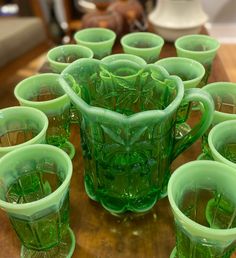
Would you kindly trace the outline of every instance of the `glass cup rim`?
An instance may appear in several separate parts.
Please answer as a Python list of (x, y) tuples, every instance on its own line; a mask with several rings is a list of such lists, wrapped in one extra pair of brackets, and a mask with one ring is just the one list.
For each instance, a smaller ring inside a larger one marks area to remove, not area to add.
[[(164, 43), (165, 43), (164, 39), (160, 36), (156, 34), (149, 32), (131, 32), (133, 33), (129, 33), (123, 36), (120, 41), (121, 45), (130, 49), (130, 50), (134, 50), (139, 51), (146, 52), (154, 50), (158, 48), (158, 49), (162, 47), (163, 47)], [(135, 47), (129, 44), (127, 44), (126, 40), (129, 39), (135, 38), (136, 36), (145, 37), (145, 36), (150, 38), (151, 37), (158, 40), (158, 44), (154, 45), (156, 46), (145, 48), (141, 48)]]
[(3, 112), (17, 112), (22, 111), (22, 112), (26, 111), (31, 113), (34, 118), (37, 114), (37, 118), (42, 120), (40, 121), (44, 123), (44, 125), (41, 131), (35, 136), (29, 140), (23, 143), (11, 146), (1, 147), (0, 145), (0, 154), (1, 152), (5, 154), (17, 148), (23, 147), (23, 146), (27, 145), (32, 144), (39, 139), (44, 135), (46, 135), (46, 132), (49, 124), (47, 116), (41, 111), (38, 109), (32, 107), (22, 106), (14, 106), (12, 107), (5, 108), (0, 110), (0, 114)]
[[(187, 53), (192, 54), (192, 53), (200, 55), (205, 54), (203, 55), (208, 54), (216, 52), (219, 49), (220, 45), (220, 44), (218, 40), (210, 36), (202, 34), (193, 34), (189, 35), (185, 35), (180, 37), (176, 39), (174, 43), (175, 47), (183, 52)], [(212, 48), (208, 50), (200, 51), (189, 50), (182, 47), (181, 44), (182, 42), (186, 42), (190, 39), (195, 39), (209, 40), (214, 43), (215, 43), (215, 47)]]
[[(84, 44), (89, 43), (91, 46), (94, 45), (102, 44), (110, 42), (116, 39), (116, 33), (112, 30), (107, 28), (91, 27), (92, 28), (87, 28), (79, 30), (80, 31), (75, 32), (74, 37), (74, 39), (77, 43), (80, 42)], [(90, 32), (92, 34), (96, 32), (101, 32), (105, 33), (110, 36), (109, 39), (108, 39), (101, 41), (95, 42), (87, 40), (83, 40), (79, 38), (78, 37), (83, 34)]]
[(48, 51), (47, 56), (48, 61), (53, 64), (58, 65), (62, 65), (64, 67), (65, 65), (69, 65), (68, 63), (56, 61), (56, 60), (52, 58), (52, 55), (58, 51), (60, 51), (62, 49), (68, 49), (72, 48), (76, 51), (85, 51), (90, 55), (86, 58), (92, 58), (94, 55), (93, 51), (89, 48), (88, 47), (76, 44), (64, 44), (66, 45), (62, 45), (54, 47)]
[(40, 109), (41, 106), (45, 104), (55, 104), (59, 102), (66, 102), (66, 101), (70, 102), (70, 101), (66, 93), (60, 96), (50, 100), (40, 101), (34, 101), (23, 98), (19, 92), (20, 91), (22, 87), (26, 87), (25, 84), (38, 78), (49, 77), (51, 77), (58, 81), (58, 87), (60, 87), (59, 78), (60, 78), (60, 74), (52, 73), (44, 73), (40, 74), (37, 74), (24, 79), (17, 84), (14, 90), (14, 94), (18, 100), (19, 101), (25, 105), (32, 106)]
[(48, 195), (38, 200), (26, 203), (20, 204), (18, 204), (10, 203), (1, 199), (0, 200), (0, 207), (2, 207), (7, 210), (21, 211), (22, 210), (32, 209), (36, 207), (42, 206), (47, 203), (54, 198), (64, 190), (68, 186), (71, 179), (73, 169), (71, 160), (67, 154), (62, 150), (57, 147), (51, 145), (45, 144), (34, 144), (32, 145), (28, 145), (21, 148), (16, 149), (11, 152), (8, 153), (0, 159), (0, 167), (3, 162), (7, 162), (9, 160), (14, 159), (14, 158), (18, 153), (26, 151), (30, 151), (33, 149), (37, 148), (37, 150), (41, 152), (45, 151), (54, 152), (54, 154), (59, 154), (64, 160), (67, 164), (68, 167), (66, 176), (65, 178), (59, 187), (54, 191)]
[(220, 123), (219, 123), (212, 128), (209, 133), (208, 137), (208, 141), (210, 149), (214, 158), (214, 156), (223, 163), (226, 164), (231, 167), (235, 169), (236, 169), (236, 164), (232, 162), (227, 159), (222, 155), (219, 153), (215, 146), (214, 141), (214, 135), (218, 133), (216, 132), (222, 131), (225, 133), (226, 133), (225, 128), (229, 126), (236, 130), (236, 120), (227, 120)]
[[(159, 65), (161, 65), (161, 63), (170, 62), (172, 61), (177, 62), (179, 61), (180, 62), (191, 64), (193, 64), (193, 67), (195, 71), (201, 71), (199, 72), (198, 72), (198, 76), (194, 78), (189, 80), (185, 80), (184, 83), (190, 83), (198, 80), (203, 77), (205, 73), (205, 69), (203, 65), (199, 62), (193, 59), (184, 57), (168, 57), (160, 59), (159, 60), (154, 63), (154, 64)], [(168, 71), (167, 68), (166, 70)], [(199, 69), (196, 69), (197, 68)]]
[[(219, 170), (224, 173), (230, 173), (235, 174), (235, 179), (236, 177), (236, 170), (231, 167), (227, 165), (217, 161), (207, 160), (195, 160), (184, 164), (175, 170), (173, 174), (172, 174), (168, 183), (168, 197), (171, 208), (177, 215), (185, 225), (189, 226), (190, 228), (194, 228), (194, 232), (199, 232), (203, 233), (208, 237), (216, 237), (218, 238), (235, 236), (236, 234), (236, 226), (235, 228), (225, 229), (220, 229), (210, 228), (202, 225), (194, 221), (189, 218), (181, 211), (176, 203), (172, 188), (176, 183), (176, 178), (177, 178), (187, 173), (187, 174), (191, 173), (190, 171), (192, 166), (198, 167), (199, 170), (201, 166), (202, 167), (209, 166), (213, 166), (217, 169), (221, 169)], [(225, 172), (225, 170), (229, 171)]]
[[(225, 82), (221, 81), (223, 82), (216, 82), (210, 83), (202, 87), (202, 90), (204, 90), (208, 92), (211, 96), (211, 92), (207, 90), (209, 89), (213, 89), (219, 87), (235, 87), (235, 92), (236, 90), (236, 83), (232, 82)], [(226, 113), (216, 110), (214, 110), (214, 118), (217, 118), (223, 121), (220, 122), (223, 122), (225, 120), (232, 120), (236, 119), (236, 114), (230, 113)], [(226, 90), (228, 90), (227, 88)], [(223, 119), (222, 117), (223, 115)], [(213, 120), (214, 122), (214, 119)]]

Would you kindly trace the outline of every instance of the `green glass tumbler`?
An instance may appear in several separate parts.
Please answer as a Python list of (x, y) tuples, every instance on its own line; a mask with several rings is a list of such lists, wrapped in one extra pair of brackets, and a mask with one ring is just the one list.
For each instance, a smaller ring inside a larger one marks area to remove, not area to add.
[(193, 88), (197, 87), (200, 82), (204, 76), (205, 72), (205, 70), (202, 64), (197, 61), (194, 60), (189, 58), (177, 57), (170, 57), (166, 58), (163, 58), (157, 61), (155, 64), (159, 65), (165, 68), (170, 75), (175, 75), (179, 77), (182, 81), (185, 89)]
[(12, 151), (0, 159), (0, 180), (1, 184), (0, 193), (0, 207), (6, 212), (15, 231), (22, 244), (21, 253), (21, 258), (35, 257), (68, 258), (72, 256), (75, 245), (75, 240), (73, 232), (69, 227), (69, 186), (72, 174), (72, 163), (68, 155), (57, 147), (44, 144), (35, 144), (22, 147)]
[(115, 42), (116, 36), (115, 32), (109, 29), (105, 28), (98, 28), (94, 27), (96, 28), (88, 28), (77, 31), (74, 35), (74, 39), (77, 44), (80, 45), (85, 46), (89, 48), (93, 51), (94, 55), (94, 58), (98, 59), (102, 59), (102, 58), (111, 54), (113, 46)]
[[(206, 131), (211, 122), (213, 111), (213, 103), (211, 97), (205, 92), (200, 89), (191, 89), (184, 92), (183, 82), (177, 76), (169, 76), (165, 69), (156, 65), (143, 65), (127, 60), (119, 60), (106, 64), (98, 60), (86, 59), (81, 59), (72, 64), (62, 72), (60, 82), (62, 86), (80, 113), (80, 120), (81, 144), (83, 149), (84, 167), (84, 181), (86, 191), (90, 198), (99, 202), (110, 212), (117, 214), (127, 211), (138, 212), (146, 212), (154, 206), (157, 200), (166, 195), (166, 188), (170, 173), (170, 164), (182, 151), (186, 149)], [(201, 119), (187, 135), (179, 139), (175, 138), (176, 124), (185, 120), (177, 113), (180, 104), (198, 100), (205, 106)]]
[(89, 48), (75, 44), (69, 44), (65, 45), (57, 46), (49, 50), (47, 54), (47, 59), (53, 72), (57, 73), (61, 73), (69, 64), (81, 58), (92, 58), (93, 56), (93, 52)]
[(168, 184), (168, 196), (174, 217), (176, 232), (176, 247), (170, 257), (173, 258), (184, 258), (188, 257), (195, 258), (230, 258), (236, 247), (236, 193), (235, 189), (236, 181), (236, 170), (226, 165), (219, 162), (206, 160), (208, 161), (193, 161), (185, 164), (178, 168), (172, 175)]
[[(92, 58), (94, 54), (93, 54), (92, 50), (84, 46), (82, 46), (75, 44), (69, 44), (65, 45), (57, 46), (49, 50), (47, 54), (47, 59), (53, 72), (57, 73), (61, 73), (70, 63), (81, 58)], [(78, 119), (77, 113), (76, 110), (72, 104), (70, 109), (71, 117), (71, 123), (77, 123)]]
[(225, 121), (218, 124), (213, 127), (210, 131), (208, 137), (209, 149), (210, 147), (211, 154), (214, 160), (224, 163), (236, 169), (236, 136), (235, 132), (236, 128), (236, 120), (232, 120), (228, 121)]
[(206, 72), (200, 84), (199, 83), (199, 87), (206, 85), (210, 74), (211, 73), (212, 65), (214, 59), (220, 46), (220, 44), (217, 39), (207, 35), (203, 35), (197, 34), (195, 35), (189, 35), (183, 36), (179, 38), (175, 41), (175, 47), (177, 52), (177, 56), (182, 57), (190, 58), (195, 60), (201, 63), (204, 67)]
[(202, 137), (202, 154), (197, 158), (200, 159), (212, 159), (212, 157), (210, 149), (208, 143), (208, 135), (211, 129), (216, 125), (224, 121), (231, 120), (235, 120), (236, 118), (236, 83), (226, 82), (214, 82), (216, 83), (211, 83), (206, 85), (202, 89), (207, 92), (211, 95), (215, 104), (215, 109), (213, 117), (213, 120), (211, 125)]
[(73, 145), (69, 142), (70, 132), (70, 127), (71, 115), (70, 110), (71, 106), (70, 99), (61, 87), (59, 83), (59, 74), (47, 73), (32, 76), (21, 81), (15, 88), (14, 92), (15, 96), (19, 102), (23, 106), (28, 106), (33, 107), (40, 110), (46, 114), (48, 118), (49, 122), (46, 138), (47, 143), (54, 145), (63, 149), (72, 159), (75, 153), (75, 149)]
[(34, 108), (18, 106), (6, 108), (0, 110), (0, 157), (4, 156), (4, 155), (13, 150), (21, 147), (27, 145), (39, 143), (46, 143), (46, 133), (48, 126), (48, 119), (44, 113)]
[(132, 54), (138, 56), (142, 58), (148, 63), (153, 63), (158, 60), (161, 51), (164, 44), (164, 39), (158, 35), (148, 32), (136, 32), (132, 33), (129, 33), (122, 37), (120, 42), (122, 46), (124, 52), (128, 54)]

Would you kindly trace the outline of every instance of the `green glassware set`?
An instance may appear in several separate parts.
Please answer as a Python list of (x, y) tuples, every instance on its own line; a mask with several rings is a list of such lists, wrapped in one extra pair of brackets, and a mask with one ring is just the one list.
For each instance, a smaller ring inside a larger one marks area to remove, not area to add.
[[(94, 28), (79, 31), (74, 35), (77, 45), (68, 45), (56, 47), (48, 52), (48, 60), (54, 73), (35, 75), (20, 82), (16, 87), (14, 93), (21, 106), (0, 110), (0, 120), (2, 133), (1, 144), (7, 143), (4, 147), (0, 147), (0, 207), (6, 211), (15, 230), (22, 244), (21, 257), (71, 257), (75, 246), (74, 234), (69, 226), (69, 186), (72, 173), (72, 159), (75, 153), (74, 147), (69, 141), (71, 121), (79, 123), (84, 166), (84, 184), (87, 195), (93, 200), (98, 202), (110, 213), (117, 215), (127, 212), (142, 213), (148, 212), (158, 200), (168, 195), (176, 226), (176, 246), (170, 257), (182, 257), (201, 258), (220, 257), (229, 258), (236, 246), (236, 197), (234, 188), (236, 184), (236, 173), (234, 159), (229, 160), (231, 153), (225, 159), (223, 152), (233, 152), (234, 129), (232, 121), (219, 123), (228, 118), (217, 119), (219, 111), (214, 111), (214, 103), (225, 103), (229, 100), (218, 97), (227, 91), (228, 96), (235, 96), (233, 83), (216, 83), (212, 86), (222, 86), (212, 92), (209, 84), (202, 89), (198, 86), (207, 83), (204, 66), (211, 64), (219, 46), (218, 42), (209, 36), (192, 35), (176, 40), (177, 57), (158, 59), (164, 43), (163, 38), (151, 33), (129, 33), (120, 40), (125, 54), (111, 54), (116, 35), (108, 29)], [(209, 144), (203, 140), (203, 153), (218, 161), (194, 161), (181, 166), (171, 175), (171, 163), (185, 150), (201, 137), (208, 138), (209, 128), (213, 128), (209, 135)], [(180, 133), (180, 129), (192, 114), (191, 105), (198, 102), (200, 117), (194, 126), (190, 127), (184, 133)], [(225, 136), (221, 134), (224, 125)], [(199, 45), (207, 47), (199, 50)], [(229, 119), (235, 119), (232, 113)], [(17, 137), (11, 132), (18, 132)]]

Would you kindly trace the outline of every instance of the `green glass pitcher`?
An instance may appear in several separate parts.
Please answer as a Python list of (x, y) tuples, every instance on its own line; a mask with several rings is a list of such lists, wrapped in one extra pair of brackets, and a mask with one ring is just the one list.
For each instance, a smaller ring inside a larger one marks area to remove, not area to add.
[[(158, 199), (166, 195), (166, 189), (170, 174), (170, 165), (173, 160), (201, 136), (207, 129), (211, 123), (213, 111), (213, 102), (210, 96), (200, 89), (191, 89), (184, 91), (183, 83), (178, 77), (169, 75), (164, 68), (154, 65), (144, 65), (127, 60), (115, 59), (109, 63), (85, 58), (77, 61), (67, 67), (61, 74), (60, 83), (77, 108), (80, 118), (81, 145), (83, 150), (84, 166), (84, 180), (86, 192), (90, 198), (99, 202), (111, 213), (118, 214), (126, 211), (139, 212), (145, 212), (152, 208)], [(204, 108), (201, 119), (189, 133), (181, 138), (175, 139), (176, 124), (184, 122), (185, 118), (178, 110), (179, 106), (191, 101), (200, 101)]]

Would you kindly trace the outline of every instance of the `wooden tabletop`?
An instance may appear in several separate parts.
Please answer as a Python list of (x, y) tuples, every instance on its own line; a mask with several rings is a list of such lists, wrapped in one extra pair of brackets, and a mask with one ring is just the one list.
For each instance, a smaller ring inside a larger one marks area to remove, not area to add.
[[(71, 192), (70, 196), (71, 210), (71, 227), (75, 234), (76, 238), (76, 247), (73, 257), (85, 258), (168, 258), (175, 243), (175, 237), (173, 225), (173, 217), (168, 202), (167, 198), (161, 199), (147, 215), (138, 215), (127, 214), (120, 217), (116, 217), (108, 213), (97, 203), (89, 199), (85, 193), (83, 182), (83, 163), (80, 146), (79, 128), (78, 125), (72, 125), (71, 141), (76, 146), (76, 154), (73, 160), (74, 169), (71, 184)], [(0, 211), (0, 258), (15, 258), (19, 257), (20, 251), (20, 243), (15, 234), (4, 211)], [(184, 163), (195, 159), (200, 153), (200, 140), (181, 155), (177, 159), (172, 165), (173, 169)], [(221, 61), (217, 55), (213, 65), (212, 72), (210, 77), (210, 81), (229, 81)], [(173, 45), (166, 43), (161, 54), (161, 58), (176, 55)], [(10, 92), (5, 98), (9, 98), (9, 105), (14, 104), (11, 100)]]

